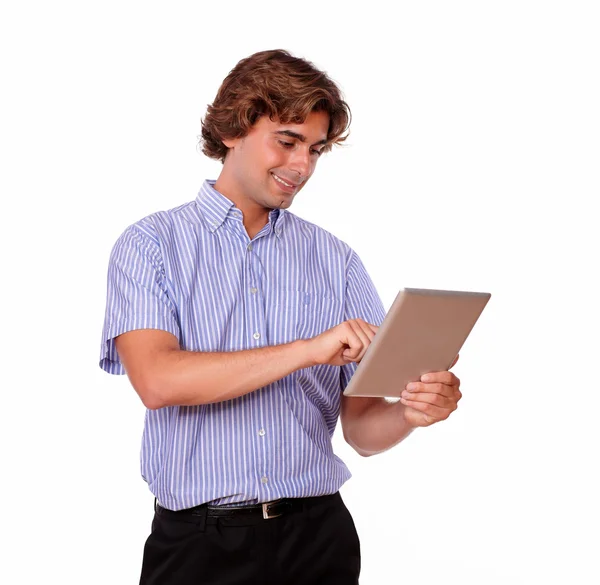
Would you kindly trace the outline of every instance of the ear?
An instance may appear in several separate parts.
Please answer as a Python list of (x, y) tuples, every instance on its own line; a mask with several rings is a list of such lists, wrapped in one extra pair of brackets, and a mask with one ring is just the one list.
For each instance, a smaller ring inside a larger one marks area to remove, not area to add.
[(222, 142), (228, 149), (235, 148), (239, 144), (242, 139), (240, 138), (235, 138), (231, 139), (223, 139)]

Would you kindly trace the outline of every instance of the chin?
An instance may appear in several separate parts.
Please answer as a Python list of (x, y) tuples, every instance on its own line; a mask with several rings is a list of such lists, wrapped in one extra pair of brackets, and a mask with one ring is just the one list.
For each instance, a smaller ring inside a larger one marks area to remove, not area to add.
[(270, 195), (268, 201), (265, 201), (265, 206), (271, 209), (284, 209), (290, 207), (292, 203), (294, 198), (284, 194), (277, 193)]
[(280, 209), (286, 209), (292, 206), (293, 198), (287, 198), (285, 199), (280, 200), (280, 202), (276, 207)]

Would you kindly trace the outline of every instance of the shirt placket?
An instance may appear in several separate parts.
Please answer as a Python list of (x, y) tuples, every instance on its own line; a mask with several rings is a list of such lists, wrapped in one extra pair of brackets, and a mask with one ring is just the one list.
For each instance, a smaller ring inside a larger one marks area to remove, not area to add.
[[(269, 345), (267, 335), (262, 272), (262, 268), (258, 251), (260, 244), (260, 238), (246, 244), (245, 279), (246, 311), (244, 316), (246, 321), (244, 329), (249, 337), (246, 341), (247, 347), (257, 348)], [(252, 434), (257, 446), (255, 452), (257, 453), (256, 470), (259, 496), (261, 501), (268, 500), (271, 492), (272, 472), (273, 429), (268, 426), (268, 414), (265, 402), (267, 398), (265, 390), (259, 389), (255, 393)]]

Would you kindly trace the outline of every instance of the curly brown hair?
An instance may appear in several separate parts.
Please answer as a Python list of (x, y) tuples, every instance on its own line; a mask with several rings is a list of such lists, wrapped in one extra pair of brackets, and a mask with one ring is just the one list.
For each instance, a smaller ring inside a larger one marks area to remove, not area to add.
[(325, 73), (319, 70), (310, 62), (293, 56), (285, 50), (270, 50), (256, 53), (240, 61), (223, 81), (212, 104), (208, 105), (207, 113), (203, 120), (200, 141), (204, 154), (211, 158), (224, 162), (228, 150), (222, 140), (244, 137), (261, 116), (268, 115), (271, 120), (278, 120), (282, 123), (302, 124), (312, 111), (326, 111), (330, 118), (326, 144), (322, 151), (330, 151), (333, 144), (340, 144), (347, 138), (351, 119), (351, 112), (338, 87)]

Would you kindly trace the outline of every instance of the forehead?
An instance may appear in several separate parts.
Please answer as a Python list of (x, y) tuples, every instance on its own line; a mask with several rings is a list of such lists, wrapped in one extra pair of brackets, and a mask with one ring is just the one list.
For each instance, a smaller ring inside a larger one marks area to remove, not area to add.
[(311, 112), (302, 124), (292, 123), (283, 123), (278, 120), (270, 120), (268, 116), (262, 116), (254, 126), (258, 131), (268, 133), (277, 133), (283, 131), (288, 131), (305, 137), (307, 143), (312, 144), (326, 140), (329, 127), (329, 114), (326, 112)]

